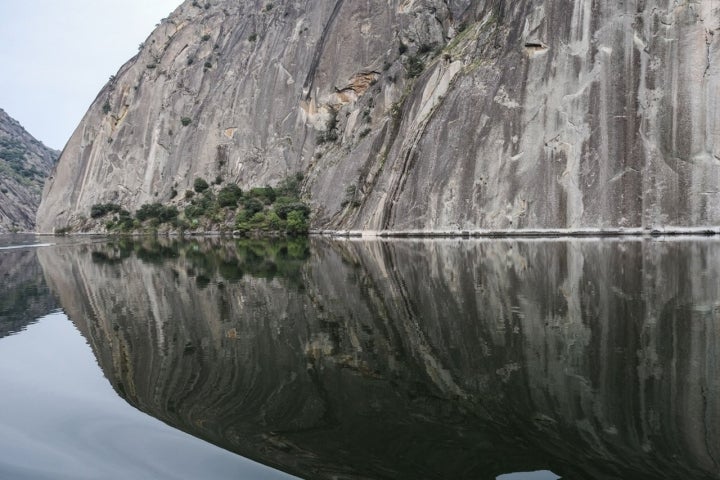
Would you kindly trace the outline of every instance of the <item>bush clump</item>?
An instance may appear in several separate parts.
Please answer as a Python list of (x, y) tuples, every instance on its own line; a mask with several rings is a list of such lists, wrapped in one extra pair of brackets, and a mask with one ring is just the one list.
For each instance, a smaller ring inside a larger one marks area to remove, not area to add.
[[(114, 203), (96, 204), (91, 207), (91, 217), (98, 219), (114, 214), (111, 218), (107, 218), (104, 224), (109, 232), (128, 232), (140, 229), (144, 226), (157, 227), (163, 224), (169, 224), (178, 229), (211, 229), (228, 230), (234, 227), (239, 233), (256, 236), (277, 235), (297, 236), (307, 234), (311, 209), (301, 198), (303, 175), (298, 173), (285, 178), (274, 187), (269, 185), (252, 188), (248, 191), (244, 191), (235, 183), (227, 183), (220, 188), (220, 179), (210, 185), (203, 178), (195, 178), (194, 189), (185, 191), (184, 200), (186, 206), (181, 213), (175, 205), (166, 205), (156, 202), (143, 205), (133, 214)], [(177, 190), (172, 188), (172, 197), (179, 197)]]
[(179, 214), (178, 209), (174, 206), (165, 206), (160, 203), (154, 203), (142, 205), (136, 213), (136, 218), (142, 222), (151, 219), (156, 219), (161, 223), (171, 222), (177, 218)]
[(252, 198), (256, 198), (262, 201), (265, 205), (270, 205), (274, 203), (277, 196), (275, 191), (273, 187), (269, 186), (261, 187), (252, 188), (247, 194)]
[(209, 183), (208, 185), (207, 181), (202, 178), (199, 177), (194, 180), (193, 187), (195, 192), (200, 193), (204, 192), (205, 191), (209, 188)]
[(238, 232), (245, 234), (249, 233), (299, 235), (307, 233), (310, 213), (310, 207), (300, 199), (303, 175), (299, 173), (287, 177), (274, 188), (270, 186), (252, 188), (246, 192), (239, 202), (240, 208), (237, 214), (235, 227)]
[(185, 208), (185, 217), (189, 219), (198, 219), (204, 216), (211, 216), (217, 212), (218, 208), (217, 209), (216, 199), (212, 191), (206, 191), (201, 195), (196, 196), (191, 200), (191, 204)]
[(241, 198), (243, 194), (242, 190), (235, 184), (228, 184), (219, 191), (217, 198), (219, 206), (224, 207), (237, 207), (238, 202)]
[(91, 218), (97, 219), (106, 215), (110, 213), (117, 213), (121, 211), (121, 206), (117, 204), (113, 203), (106, 203), (102, 204), (95, 204), (91, 206)]

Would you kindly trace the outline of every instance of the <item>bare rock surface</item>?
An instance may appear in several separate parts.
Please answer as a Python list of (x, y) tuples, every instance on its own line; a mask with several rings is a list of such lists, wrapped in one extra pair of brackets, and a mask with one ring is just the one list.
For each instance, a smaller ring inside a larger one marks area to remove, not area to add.
[(720, 111), (717, 94), (720, 83), (720, 6), (713, 0), (682, 2), (663, 0), (630, 1), (494, 0), (390, 0), (314, 2), (287, 0), (272, 2), (219, 0), (202, 3), (187, 1), (159, 25), (132, 60), (104, 87), (69, 142), (52, 180), (48, 183), (38, 215), (38, 229), (46, 232), (80, 223), (95, 203), (116, 202), (131, 210), (149, 202), (178, 203), (173, 194), (189, 188), (196, 177), (225, 179), (246, 187), (277, 183), (291, 173), (305, 174), (304, 193), (314, 208), (314, 228), (338, 230), (429, 230), (701, 227), (720, 224)]
[(60, 153), (45, 146), (31, 135), (15, 120), (8, 115), (4, 110), (0, 109), (0, 234), (12, 231), (33, 231), (35, 227), (35, 215), (40, 202), (43, 185), (58, 158)]

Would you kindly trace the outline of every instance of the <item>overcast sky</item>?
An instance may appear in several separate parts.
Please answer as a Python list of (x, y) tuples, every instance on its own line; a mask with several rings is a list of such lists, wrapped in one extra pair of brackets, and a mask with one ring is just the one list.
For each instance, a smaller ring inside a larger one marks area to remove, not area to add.
[(145, 40), (162, 18), (166, 17), (183, 1), (179, 0), (0, 0), (0, 107), (17, 120), (34, 136), (51, 148), (62, 149), (101, 88), (118, 69), (138, 51), (138, 45)]

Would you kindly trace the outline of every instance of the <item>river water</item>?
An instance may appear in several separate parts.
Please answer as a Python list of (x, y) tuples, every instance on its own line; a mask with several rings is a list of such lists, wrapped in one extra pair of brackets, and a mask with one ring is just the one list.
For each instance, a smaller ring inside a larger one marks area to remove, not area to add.
[(712, 239), (456, 240), (302, 240), (286, 241), (60, 238), (0, 237), (0, 478), (153, 478), (254, 479), (258, 478), (357, 479), (718, 479), (720, 471), (720, 242)]

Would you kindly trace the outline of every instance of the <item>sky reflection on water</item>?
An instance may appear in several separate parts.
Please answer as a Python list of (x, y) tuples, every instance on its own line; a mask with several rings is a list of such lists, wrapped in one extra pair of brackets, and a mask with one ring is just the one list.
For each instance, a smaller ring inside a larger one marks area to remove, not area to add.
[(98, 367), (91, 350), (78, 331), (63, 313), (55, 312), (43, 318), (23, 332), (0, 340), (0, 382), (3, 386), (0, 401), (0, 478), (16, 479), (185, 479), (189, 478), (220, 479), (252, 478), (267, 479), (291, 478), (183, 433), (133, 408), (116, 394)]

